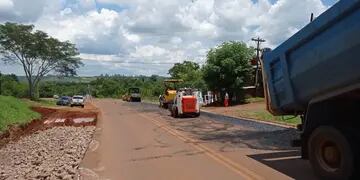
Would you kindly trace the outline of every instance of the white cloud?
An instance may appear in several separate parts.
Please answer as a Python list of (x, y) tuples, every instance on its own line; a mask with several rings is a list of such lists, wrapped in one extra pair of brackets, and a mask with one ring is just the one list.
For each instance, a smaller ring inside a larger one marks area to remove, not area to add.
[(317, 15), (321, 14), (326, 8), (322, 2), (318, 0), (305, 0), (301, 1), (293, 0), (280, 0), (268, 9), (267, 13), (259, 18), (259, 23), (261, 26), (256, 30), (256, 34), (268, 40), (268, 41), (271, 46), (275, 46), (280, 43), (288, 37), (292, 35), (300, 29), (309, 22), (310, 14), (313, 13)]
[(1, 0), (0, 3), (0, 11), (7, 11), (12, 9), (14, 5), (13, 1), (11, 0)]
[(121, 28), (122, 26), (120, 16), (117, 12), (111, 10), (103, 9), (101, 11), (91, 10), (79, 15), (73, 13), (71, 9), (67, 8), (59, 13), (58, 15), (50, 16), (46, 16), (40, 19), (37, 23), (37, 28), (41, 29), (62, 40), (69, 40), (77, 44), (82, 53), (105, 54), (117, 54), (128, 50), (124, 47), (133, 41), (138, 41), (140, 38), (129, 33), (124, 33)]
[[(81, 52), (81, 56), (85, 61), (86, 66), (79, 71), (85, 75), (96, 75), (100, 73), (141, 74), (166, 74), (169, 67), (168, 63), (180, 62), (184, 60), (192, 60), (203, 63), (208, 50), (223, 41), (236, 40), (252, 43), (251, 38), (255, 36), (259, 36), (267, 40), (264, 46), (274, 47), (296, 32), (309, 22), (310, 12), (318, 15), (327, 8), (320, 0), (279, 0), (272, 4), (269, 0), (152, 0), (63, 0), (59, 1), (47, 0), (0, 0), (0, 22), (9, 21), (35, 24), (37, 29), (40, 29), (62, 40), (69, 40), (75, 43)], [(96, 65), (101, 66), (101, 72)], [(130, 62), (137, 62), (136, 66)], [(149, 62), (153, 64), (140, 64)]]
[(130, 54), (132, 58), (133, 57), (138, 58), (150, 57), (157, 56), (161, 56), (168, 52), (164, 49), (156, 46), (150, 45), (146, 45), (144, 46), (134, 48), (136, 49), (135, 52)]
[(0, 22), (3, 21), (10, 21), (29, 22), (33, 22), (37, 20), (39, 18), (43, 11), (45, 7), (45, 0), (36, 0), (35, 2), (26, 0), (1, 0), (0, 3)]
[(175, 44), (179, 44), (183, 42), (182, 39), (183, 38), (177, 37), (172, 37), (171, 39), (171, 43)]

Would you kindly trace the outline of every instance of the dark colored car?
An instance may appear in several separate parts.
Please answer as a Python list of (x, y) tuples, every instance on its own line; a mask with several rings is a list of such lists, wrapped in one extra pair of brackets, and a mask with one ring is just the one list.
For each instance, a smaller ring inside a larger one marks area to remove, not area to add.
[(61, 97), (60, 97), (56, 104), (59, 105), (66, 106), (70, 105), (71, 101), (71, 98), (67, 96), (63, 96)]

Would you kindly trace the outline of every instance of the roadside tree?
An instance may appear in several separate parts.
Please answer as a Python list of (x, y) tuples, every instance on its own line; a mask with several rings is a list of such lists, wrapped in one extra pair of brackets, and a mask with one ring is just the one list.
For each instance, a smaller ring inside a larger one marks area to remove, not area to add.
[(82, 64), (81, 60), (77, 57), (79, 54), (74, 44), (67, 41), (63, 42), (51, 37), (44, 32), (37, 30), (36, 32), (33, 25), (25, 25), (13, 23), (6, 23), (4, 24), (0, 24), (0, 50), (1, 58), (5, 63), (20, 64), (24, 70), (29, 86), (29, 95), (31, 99), (36, 99), (36, 91), (40, 82), (44, 76), (51, 72), (66, 76), (72, 75), (76, 75), (76, 71)]
[(171, 78), (184, 80), (185, 81), (179, 85), (181, 86), (195, 88), (201, 89), (202, 90), (206, 90), (206, 85), (203, 79), (203, 74), (199, 64), (196, 63), (191, 61), (185, 61), (182, 63), (176, 63), (168, 72), (171, 76)]
[(208, 87), (213, 91), (220, 92), (222, 97), (224, 97), (226, 91), (230, 94), (230, 98), (235, 95), (237, 97), (237, 101), (240, 102), (244, 100), (242, 88), (250, 82), (253, 69), (250, 63), (250, 59), (255, 56), (255, 49), (248, 47), (244, 42), (230, 41), (231, 42), (226, 42), (217, 47), (210, 50), (207, 55), (207, 59), (206, 63), (203, 68), (203, 73), (204, 79)]

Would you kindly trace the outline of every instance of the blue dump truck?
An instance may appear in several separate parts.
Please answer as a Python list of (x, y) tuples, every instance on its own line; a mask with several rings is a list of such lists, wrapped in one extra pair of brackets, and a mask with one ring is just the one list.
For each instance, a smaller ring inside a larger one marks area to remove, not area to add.
[(262, 60), (265, 96), (267, 101), (267, 110), (275, 115), (294, 115), (302, 117), (302, 122), (298, 127), (301, 133), (300, 139), (293, 141), (294, 145), (301, 146), (302, 157), (309, 160), (316, 174), (323, 179), (347, 179), (354, 178), (359, 179), (360, 165), (360, 49), (360, 0), (341, 0), (279, 46), (273, 50), (264, 51)]

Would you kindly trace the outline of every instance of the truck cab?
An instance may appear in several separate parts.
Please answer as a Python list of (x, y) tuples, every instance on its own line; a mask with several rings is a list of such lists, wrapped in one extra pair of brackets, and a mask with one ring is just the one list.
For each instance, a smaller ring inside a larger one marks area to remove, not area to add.
[(200, 116), (200, 104), (198, 100), (198, 90), (190, 88), (183, 88), (178, 90), (172, 104), (169, 107), (170, 112), (173, 117), (177, 117), (190, 116), (196, 117)]

